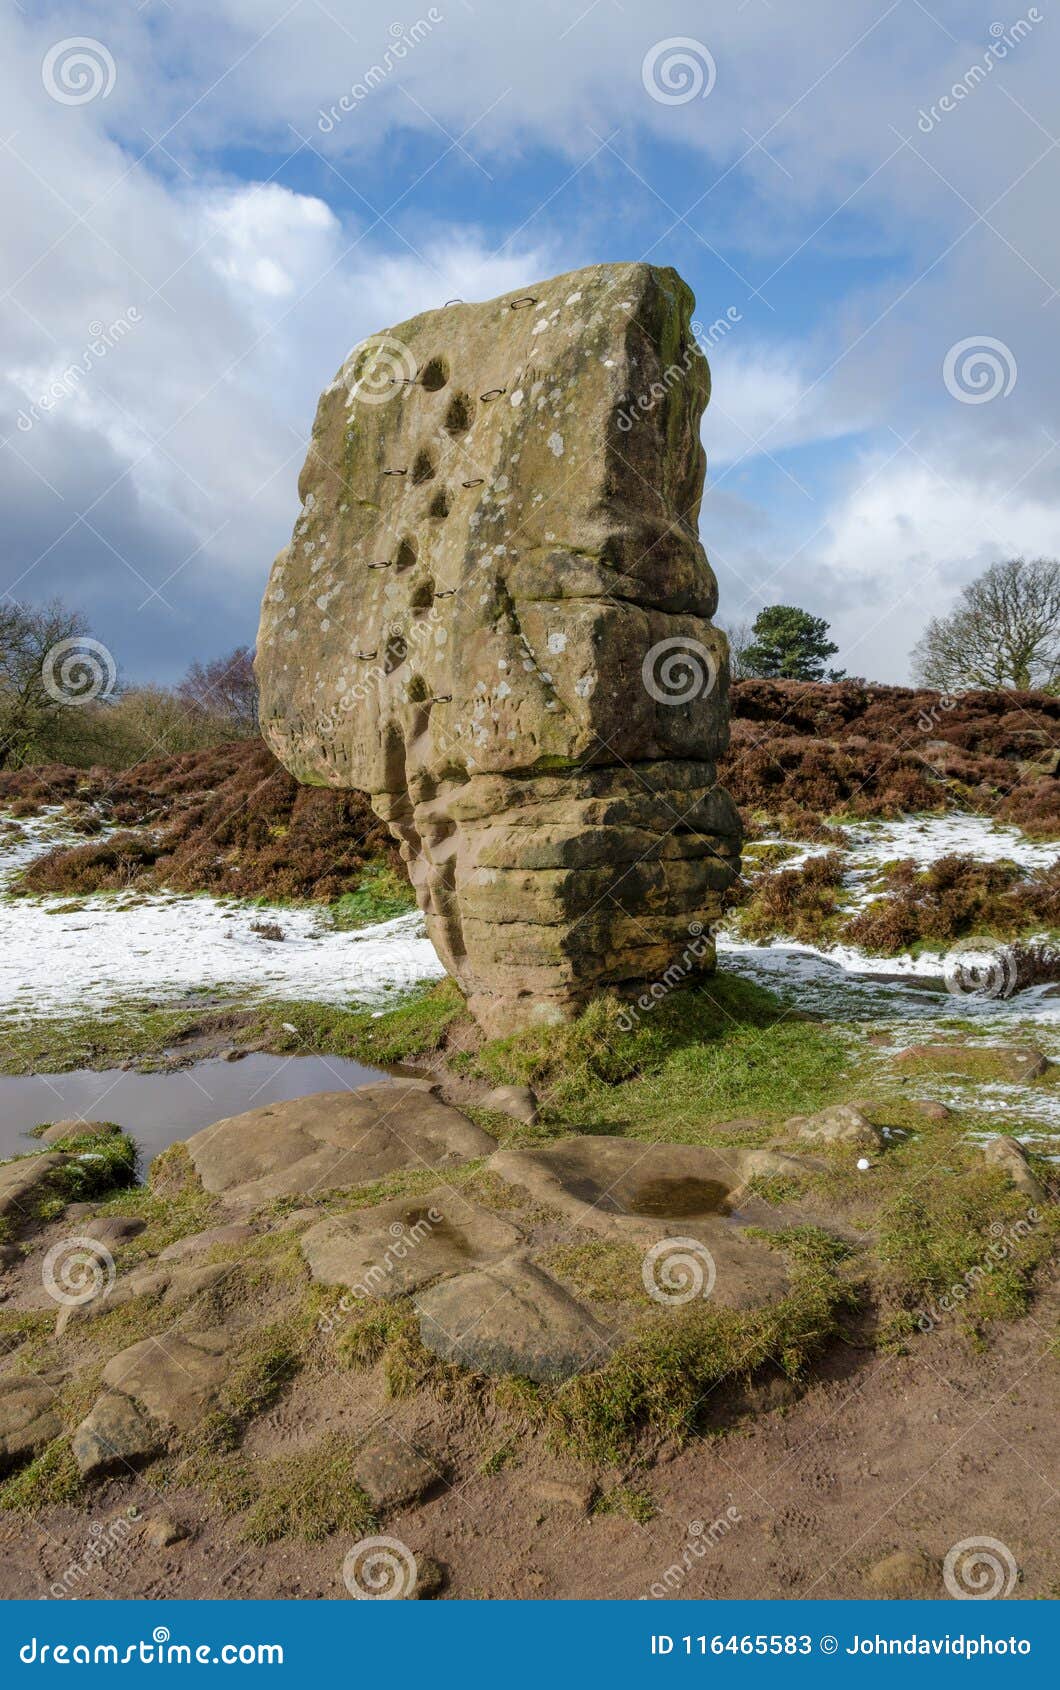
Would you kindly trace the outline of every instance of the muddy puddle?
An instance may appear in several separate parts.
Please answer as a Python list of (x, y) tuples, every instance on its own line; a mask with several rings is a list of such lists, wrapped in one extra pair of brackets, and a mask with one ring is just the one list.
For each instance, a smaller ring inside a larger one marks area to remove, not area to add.
[(692, 1177), (678, 1178), (671, 1177), (641, 1182), (632, 1192), (622, 1191), (620, 1200), (629, 1213), (646, 1217), (667, 1218), (703, 1218), (717, 1214), (728, 1214), (731, 1208), (729, 1188), (719, 1181)]
[(54, 1075), (0, 1076), (0, 1159), (32, 1150), (34, 1141), (28, 1135), (36, 1124), (73, 1118), (108, 1120), (120, 1124), (140, 1147), (143, 1169), (165, 1147), (226, 1116), (323, 1091), (353, 1090), (391, 1076), (352, 1061), (328, 1057), (283, 1057), (255, 1052), (236, 1062), (214, 1059), (164, 1073), (142, 1073), (132, 1070), (78, 1070)]

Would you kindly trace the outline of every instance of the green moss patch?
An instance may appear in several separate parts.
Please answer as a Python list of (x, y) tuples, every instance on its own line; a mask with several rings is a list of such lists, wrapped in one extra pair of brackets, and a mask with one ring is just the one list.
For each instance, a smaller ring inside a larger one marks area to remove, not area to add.
[(355, 890), (346, 893), (328, 908), (332, 922), (338, 930), (355, 929), (392, 919), (416, 908), (415, 896), (406, 876), (398, 873), (388, 862), (370, 866)]

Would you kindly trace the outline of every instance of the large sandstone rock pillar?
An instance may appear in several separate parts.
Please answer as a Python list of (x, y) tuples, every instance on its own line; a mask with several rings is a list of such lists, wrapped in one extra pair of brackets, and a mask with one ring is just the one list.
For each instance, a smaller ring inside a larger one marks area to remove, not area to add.
[(400, 841), (434, 946), (490, 1032), (566, 1017), (602, 988), (639, 992), (656, 979), (673, 984), (714, 964), (710, 928), (738, 862), (739, 820), (713, 764), (727, 737), (727, 658), (724, 636), (711, 626), (717, 587), (696, 530), (705, 467), (698, 426), (709, 392), (709, 370), (689, 328), (693, 296), (673, 270), (627, 263), (582, 269), (483, 304), (454, 303), (406, 322), (356, 347), (320, 401), (300, 486), (302, 507), (290, 546), (276, 559), (264, 600), (258, 646), (262, 730), (279, 757), (300, 781), (363, 789)]

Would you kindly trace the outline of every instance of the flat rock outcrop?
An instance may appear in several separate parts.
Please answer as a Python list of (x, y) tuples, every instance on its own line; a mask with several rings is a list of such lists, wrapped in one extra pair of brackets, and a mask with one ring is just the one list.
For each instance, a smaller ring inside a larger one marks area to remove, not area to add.
[(13, 1376), (0, 1379), (0, 1475), (36, 1454), (62, 1432), (61, 1422), (55, 1411), (56, 1389), (44, 1380), (35, 1376)]
[(223, 1330), (181, 1333), (173, 1330), (145, 1339), (112, 1356), (101, 1373), (104, 1391), (72, 1435), (71, 1448), (83, 1477), (96, 1477), (113, 1470), (132, 1467), (159, 1454), (174, 1435), (194, 1433), (219, 1399), (220, 1391), (231, 1370), (231, 1334)]
[(495, 1140), (418, 1081), (368, 1086), (352, 1091), (321, 1093), (288, 1102), (274, 1103), (213, 1124), (187, 1139), (187, 1149), (204, 1188), (236, 1203), (252, 1205), (279, 1196), (303, 1194), (373, 1181), (404, 1168), (445, 1168), (495, 1150)]
[(673, 270), (619, 263), (576, 271), (482, 304), (455, 303), (412, 319), (357, 346), (321, 398), (299, 487), (303, 510), (267, 584), (257, 648), (263, 734), (301, 782), (365, 791), (400, 843), (433, 944), (489, 1032), (568, 1017), (604, 986), (628, 993), (648, 979), (682, 980), (713, 967), (711, 927), (738, 862), (740, 821), (714, 770), (727, 741), (727, 644), (712, 624), (717, 586), (696, 530), (705, 467), (698, 422), (709, 395), (709, 370), (691, 329), (692, 294)]
[(511, 1374), (538, 1382), (557, 1382), (592, 1366), (602, 1366), (620, 1335), (594, 1319), (592, 1311), (522, 1252), (489, 1266), (440, 1283), (419, 1297), (420, 1335), (425, 1346), (444, 1359), (486, 1374)]
[(464, 1272), (509, 1253), (520, 1241), (520, 1232), (506, 1220), (445, 1186), (412, 1199), (404, 1198), (346, 1214), (326, 1217), (302, 1236), (301, 1250), (316, 1281), (344, 1287), (361, 1297), (397, 1298), (440, 1276)]

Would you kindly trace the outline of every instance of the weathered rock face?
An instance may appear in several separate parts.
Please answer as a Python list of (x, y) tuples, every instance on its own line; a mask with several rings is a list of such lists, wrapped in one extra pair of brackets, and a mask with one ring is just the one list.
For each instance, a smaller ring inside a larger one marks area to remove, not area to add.
[(275, 560), (257, 641), (263, 733), (299, 780), (364, 790), (401, 842), (433, 944), (490, 1031), (565, 1016), (605, 985), (625, 991), (676, 966), (687, 975), (713, 966), (708, 926), (737, 864), (740, 822), (713, 769), (727, 736), (727, 657), (724, 636), (711, 626), (717, 587), (695, 529), (705, 467), (698, 429), (710, 376), (690, 329), (692, 294), (673, 271), (640, 264), (590, 267), (480, 305), (457, 304), (412, 319), (357, 347), (321, 399), (300, 487), (303, 506), (290, 546)]

